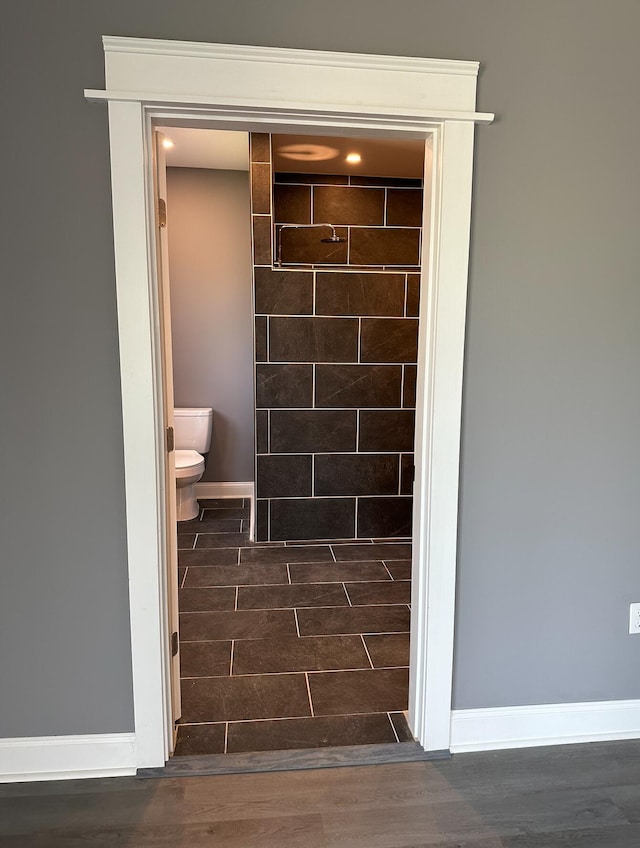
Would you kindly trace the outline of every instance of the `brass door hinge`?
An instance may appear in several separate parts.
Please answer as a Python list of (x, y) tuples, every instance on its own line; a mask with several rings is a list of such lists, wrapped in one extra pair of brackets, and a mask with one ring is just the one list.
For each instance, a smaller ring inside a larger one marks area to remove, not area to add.
[(165, 228), (167, 221), (167, 211), (166, 202), (163, 198), (158, 198), (158, 207), (157, 211), (158, 219), (158, 228)]

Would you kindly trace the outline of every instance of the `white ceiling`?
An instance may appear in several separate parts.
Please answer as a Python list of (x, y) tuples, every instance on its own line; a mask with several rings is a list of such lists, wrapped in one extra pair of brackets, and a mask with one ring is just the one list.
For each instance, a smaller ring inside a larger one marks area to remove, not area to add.
[[(365, 176), (412, 178), (422, 178), (424, 170), (424, 140), (375, 139), (273, 134), (274, 170), (293, 173), (354, 174)], [(168, 167), (184, 167), (229, 170), (249, 170), (248, 132), (177, 127), (158, 127), (175, 145), (165, 152)], [(298, 160), (283, 157), (283, 149), (291, 146), (299, 150), (304, 158)], [(361, 162), (354, 165), (345, 163), (346, 154), (356, 152), (361, 155)], [(315, 148), (321, 156), (323, 147), (326, 158), (314, 159)]]
[(174, 142), (174, 147), (166, 149), (166, 162), (168, 167), (183, 167), (228, 170), (249, 170), (249, 149), (247, 132), (227, 131), (178, 127), (159, 127), (158, 129), (169, 139)]

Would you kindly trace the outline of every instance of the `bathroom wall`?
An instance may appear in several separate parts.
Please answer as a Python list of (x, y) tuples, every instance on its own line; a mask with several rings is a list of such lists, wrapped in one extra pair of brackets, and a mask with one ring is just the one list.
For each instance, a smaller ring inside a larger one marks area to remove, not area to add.
[(212, 442), (202, 481), (231, 482), (252, 481), (254, 476), (253, 345), (251, 278), (251, 234), (248, 172), (189, 168), (168, 168), (167, 173), (167, 193), (175, 406), (211, 406), (214, 411)]
[[(260, 540), (403, 537), (411, 535), (413, 457), (422, 197), (421, 181), (276, 173), (272, 192), (270, 137), (264, 133), (252, 135), (252, 198), (254, 218), (254, 265), (256, 350), (257, 494), (257, 533)], [(335, 223), (344, 243), (322, 244), (330, 230), (283, 229), (272, 246), (272, 224), (323, 222)], [(272, 250), (283, 261), (279, 270), (272, 267)]]

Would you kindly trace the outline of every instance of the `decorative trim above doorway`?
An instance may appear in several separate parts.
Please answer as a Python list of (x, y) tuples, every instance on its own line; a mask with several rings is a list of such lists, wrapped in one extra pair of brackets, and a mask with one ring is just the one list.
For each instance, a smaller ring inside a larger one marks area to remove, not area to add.
[(461, 404), (474, 134), (475, 123), (490, 123), (494, 116), (475, 111), (477, 63), (121, 38), (104, 37), (107, 90), (86, 92), (87, 99), (108, 102), (111, 158), (117, 301), (121, 368), (135, 729), (135, 764), (138, 768), (163, 766), (171, 747), (170, 660), (164, 539), (165, 445), (162, 424), (162, 353), (157, 280), (150, 141), (154, 122), (265, 132), (300, 132), (321, 128), (325, 134), (424, 138), (430, 159), (425, 198), (416, 413), (416, 464), (411, 642), (410, 727), (426, 751), (448, 750), (450, 740)]

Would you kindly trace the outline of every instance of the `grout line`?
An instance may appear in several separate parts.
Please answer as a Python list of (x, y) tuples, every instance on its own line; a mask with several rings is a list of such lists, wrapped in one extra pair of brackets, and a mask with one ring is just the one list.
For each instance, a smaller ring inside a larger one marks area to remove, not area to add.
[(383, 222), (383, 226), (386, 227), (388, 226), (387, 219), (388, 221), (388, 193), (389, 187), (385, 186), (384, 191)]
[(389, 570), (387, 566), (385, 561), (383, 559), (382, 563), (389, 576), (392, 581), (395, 579)]
[(349, 603), (349, 606), (352, 607), (353, 605), (347, 590), (345, 582), (342, 582), (342, 586), (346, 596)]
[(286, 568), (288, 580), (289, 585), (292, 585), (292, 582), (290, 570), (289, 563), (286, 563)]
[(189, 566), (186, 566), (185, 569), (181, 584), (180, 584), (179, 588), (183, 588), (185, 584), (186, 577), (189, 569)]
[(329, 545), (329, 548), (333, 558), (333, 560), (336, 564), (338, 562), (333, 549), (333, 545)]
[(408, 317), (407, 313), (408, 297), (408, 273), (406, 273), (405, 276), (405, 286), (404, 309), (404, 317)]
[(238, 584), (235, 588), (235, 590), (234, 611), (238, 611), (238, 602), (239, 588)]
[[(236, 611), (249, 612), (284, 611), (301, 609), (308, 610), (313, 609), (334, 610), (347, 609), (351, 608), (356, 609), (387, 607), (401, 607), (410, 606), (405, 602), (382, 602), (351, 605), (338, 604), (319, 606), (301, 606), (300, 608), (291, 606), (261, 607), (253, 607), (236, 610), (227, 609), (217, 610), (183, 610), (180, 615), (202, 615), (214, 612), (226, 613)], [(262, 588), (269, 589), (275, 586), (284, 586), (288, 584), (274, 584), (265, 586), (253, 585), (245, 588)], [(390, 581), (384, 580), (380, 581), (372, 581), (387, 586)], [(322, 585), (326, 584), (292, 584), (299, 586)], [(220, 641), (215, 639), (195, 640), (193, 641)], [(340, 585), (340, 581), (336, 581), (332, 584), (325, 585)], [(224, 587), (195, 587), (199, 588), (226, 588)], [(348, 581), (362, 583), (371, 581)]]
[(311, 713), (311, 717), (315, 716), (314, 712), (313, 707), (312, 699), (310, 689), (308, 674), (309, 673), (305, 672), (305, 680), (307, 688), (308, 697)]
[(238, 546), (237, 560), (236, 565), (240, 565), (241, 548), (239, 547)]
[(230, 661), (229, 676), (232, 676), (233, 672), (232, 670), (233, 668), (234, 653), (235, 639), (232, 639), (231, 642)]
[(296, 627), (297, 635), (300, 639), (301, 636), (299, 626), (297, 611), (298, 610), (294, 607), (293, 609)]
[(316, 291), (317, 279), (317, 271), (313, 269), (312, 275), (313, 273), (312, 282), (312, 315), (316, 317), (316, 305), (317, 295)]
[(225, 728), (224, 747), (224, 751), (225, 755), (227, 753), (228, 733), (229, 725), (229, 721), (225, 722)]
[(194, 540), (192, 547), (192, 550), (195, 550), (197, 545), (197, 541), (200, 534), (196, 532)]
[[(310, 675), (325, 675), (339, 673), (359, 672), (406, 669), (410, 667), (406, 665), (402, 666), (389, 666), (369, 667), (352, 667), (344, 669), (324, 669), (304, 671), (299, 670), (277, 671), (260, 671), (233, 675), (234, 679), (253, 677), (279, 677), (303, 674)], [(197, 677), (181, 677), (180, 680), (229, 680), (230, 675), (225, 674), (223, 675), (213, 675)], [(344, 634), (348, 636), (356, 636), (360, 634)], [(196, 723), (211, 723), (209, 722), (193, 722)], [(369, 635), (381, 635), (379, 634), (366, 634)]]
[(372, 669), (375, 668), (367, 646), (363, 634), (360, 634), (361, 639), (366, 653), (370, 663)]
[(400, 743), (400, 741), (396, 731), (395, 727), (391, 718), (391, 714), (387, 711), (387, 715), (393, 731), (395, 737), (397, 742)]
[(358, 316), (358, 349), (357, 353), (358, 355), (357, 362), (361, 364), (362, 344), (362, 318)]

